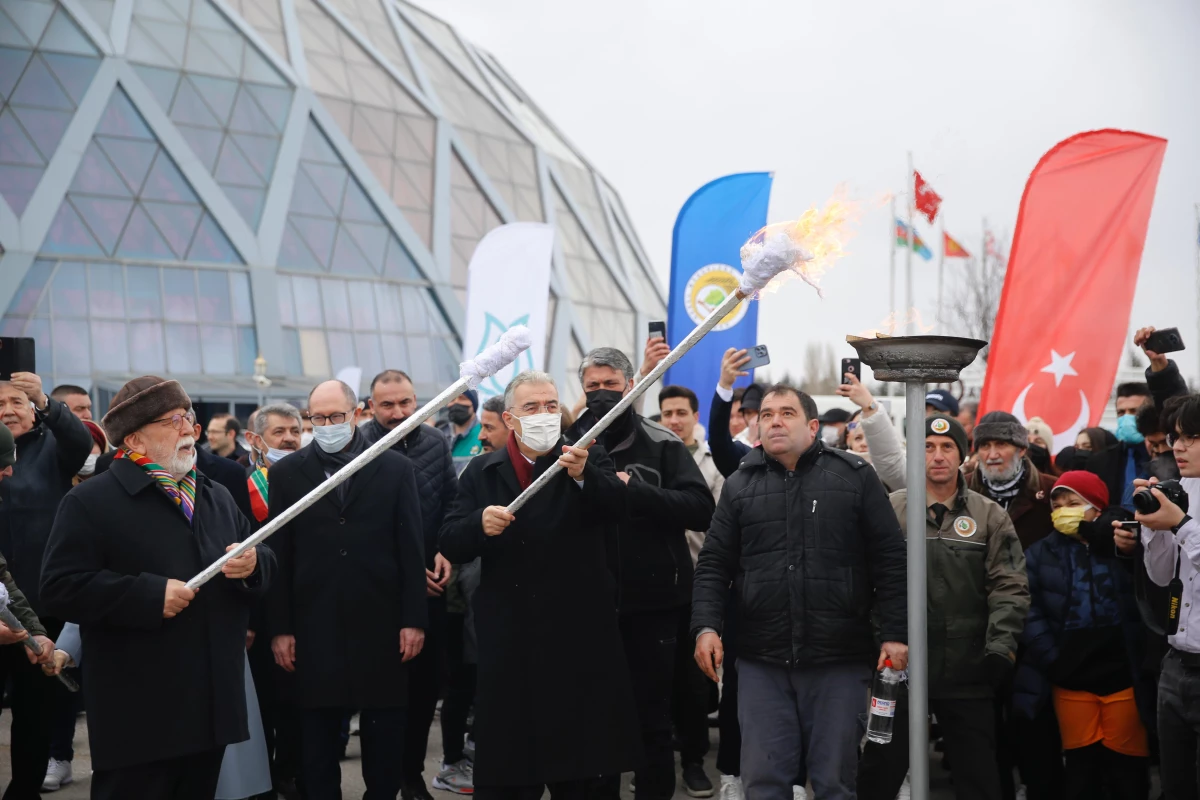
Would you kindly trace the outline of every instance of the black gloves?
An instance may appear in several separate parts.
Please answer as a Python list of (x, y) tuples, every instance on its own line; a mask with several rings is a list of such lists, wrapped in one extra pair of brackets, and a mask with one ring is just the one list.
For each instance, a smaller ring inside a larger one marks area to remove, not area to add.
[(1007, 656), (994, 653), (987, 653), (983, 662), (983, 670), (986, 681), (993, 689), (998, 689), (1003, 686), (1013, 672), (1014, 664), (1013, 660)]

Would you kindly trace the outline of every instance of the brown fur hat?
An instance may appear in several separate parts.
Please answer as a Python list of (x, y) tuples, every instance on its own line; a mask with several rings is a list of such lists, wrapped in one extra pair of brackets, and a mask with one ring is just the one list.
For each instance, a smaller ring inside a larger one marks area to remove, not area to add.
[(126, 437), (148, 423), (163, 416), (167, 412), (179, 408), (190, 409), (192, 404), (190, 398), (178, 382), (155, 376), (142, 376), (128, 382), (119, 390), (102, 422), (104, 430), (113, 446), (122, 446)]

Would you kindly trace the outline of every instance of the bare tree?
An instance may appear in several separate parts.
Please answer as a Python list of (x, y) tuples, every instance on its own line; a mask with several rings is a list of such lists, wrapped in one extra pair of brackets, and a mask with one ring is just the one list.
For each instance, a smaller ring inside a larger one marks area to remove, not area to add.
[(810, 395), (827, 395), (834, 394), (839, 383), (833, 349), (829, 342), (811, 342), (806, 344), (804, 360), (803, 379), (800, 388)]
[[(1006, 274), (1007, 259), (1003, 254), (989, 256), (985, 254), (980, 261), (973, 257), (965, 262), (964, 273), (958, 282), (950, 303), (950, 323), (955, 333), (990, 342), (993, 334)], [(984, 348), (980, 354), (986, 363), (990, 348)]]

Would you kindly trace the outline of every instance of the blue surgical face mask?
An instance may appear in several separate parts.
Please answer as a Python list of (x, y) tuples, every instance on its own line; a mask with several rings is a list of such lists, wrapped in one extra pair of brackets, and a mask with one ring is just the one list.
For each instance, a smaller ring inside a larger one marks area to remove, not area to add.
[(355, 429), (352, 421), (348, 420), (340, 424), (328, 424), (314, 427), (313, 434), (318, 446), (324, 451), (329, 454), (340, 452), (350, 443)]
[(1127, 414), (1118, 418), (1115, 433), (1116, 438), (1121, 442), (1131, 444), (1139, 444), (1144, 442), (1144, 436), (1137, 430), (1136, 415), (1132, 414)]

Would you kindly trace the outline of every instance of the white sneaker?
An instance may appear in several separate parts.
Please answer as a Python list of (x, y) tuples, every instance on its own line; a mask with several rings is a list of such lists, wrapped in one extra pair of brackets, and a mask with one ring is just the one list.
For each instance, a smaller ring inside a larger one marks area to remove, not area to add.
[(432, 782), (433, 788), (443, 791), (466, 795), (473, 794), (473, 768), (471, 762), (465, 758), (455, 764), (443, 764), (441, 770)]
[(46, 775), (42, 785), (42, 791), (53, 792), (73, 782), (72, 765), (70, 761), (50, 759), (48, 763)]
[(745, 796), (743, 784), (740, 777), (725, 775), (721, 775), (721, 782), (719, 794), (719, 800), (745, 800)]
[(910, 800), (911, 791), (909, 775), (906, 774), (905, 779), (896, 796), (896, 800)]
[(350, 719), (348, 726), (348, 734), (352, 736), (360, 734), (360, 715), (356, 712)]
[(793, 785), (793, 800), (808, 800), (808, 796), (805, 787), (796, 785)]

